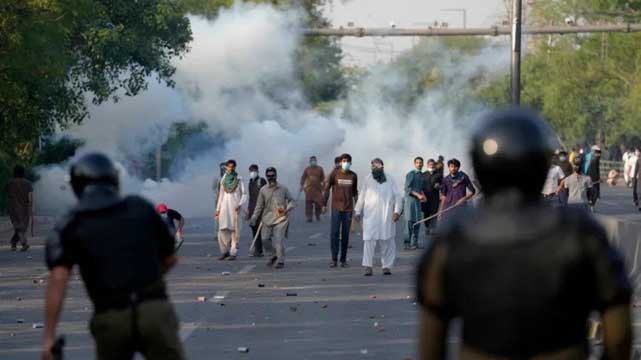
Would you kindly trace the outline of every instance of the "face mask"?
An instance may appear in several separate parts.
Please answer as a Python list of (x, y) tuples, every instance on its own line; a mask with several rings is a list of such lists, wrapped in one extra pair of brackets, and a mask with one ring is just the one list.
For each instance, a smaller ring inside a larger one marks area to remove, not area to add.
[(426, 170), (431, 173), (432, 172), (435, 170), (433, 167), (427, 167), (427, 169)]
[(254, 171), (250, 172), (250, 178), (253, 179), (257, 178), (258, 177), (258, 173)]
[(317, 161), (316, 160), (312, 160), (311, 162), (310, 160), (310, 166), (315, 166), (317, 165)]
[(350, 169), (351, 165), (351, 163), (347, 162), (343, 162), (341, 163), (341, 167), (344, 171), (348, 171)]
[(565, 162), (567, 159), (568, 158), (564, 156), (560, 156), (559, 159), (561, 162)]

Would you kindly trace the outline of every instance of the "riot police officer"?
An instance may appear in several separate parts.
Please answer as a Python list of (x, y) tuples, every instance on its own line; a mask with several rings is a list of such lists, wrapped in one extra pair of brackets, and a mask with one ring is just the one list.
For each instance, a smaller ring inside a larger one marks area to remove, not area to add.
[(549, 168), (553, 148), (549, 128), (533, 113), (518, 109), (511, 109), (492, 113), (472, 137), (471, 154), (475, 171), (485, 196), (480, 208), (469, 208), (443, 224), (436, 237), (434, 245), (421, 259), (417, 279), (417, 297), (420, 305), (420, 359), (441, 359), (445, 357), (449, 322), (455, 318), (461, 319), (463, 326), (460, 359), (516, 358), (523, 359), (584, 359), (588, 357), (586, 324), (591, 311), (598, 311), (604, 319), (604, 350), (607, 359), (629, 359), (631, 339), (630, 308), (631, 289), (619, 254), (609, 245), (603, 228), (584, 210), (544, 207), (539, 196)]
[(140, 352), (148, 359), (184, 359), (183, 347), (178, 337), (178, 321), (172, 305), (169, 301), (163, 276), (176, 262), (173, 236), (152, 205), (141, 198), (133, 196), (123, 198), (119, 196), (118, 172), (114, 165), (106, 156), (99, 154), (89, 154), (77, 161), (71, 168), (71, 185), (79, 201), (65, 219), (56, 226), (46, 243), (46, 260), (50, 273), (46, 292), (45, 329), (42, 358), (48, 360), (72, 267), (78, 265), (88, 294), (94, 306), (94, 313), (90, 322), (90, 329), (95, 341), (97, 359), (132, 359), (135, 352)]

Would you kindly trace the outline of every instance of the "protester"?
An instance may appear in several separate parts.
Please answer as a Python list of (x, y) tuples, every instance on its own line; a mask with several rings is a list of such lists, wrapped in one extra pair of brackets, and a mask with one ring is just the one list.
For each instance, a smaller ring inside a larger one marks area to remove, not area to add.
[(179, 324), (174, 308), (168, 299), (164, 276), (178, 261), (174, 253), (174, 238), (152, 205), (140, 197), (132, 196), (123, 198), (119, 196), (118, 172), (113, 163), (105, 155), (89, 154), (77, 161), (71, 168), (71, 184), (78, 202), (68, 215), (56, 227), (47, 240), (45, 252), (46, 262), (50, 271), (45, 297), (45, 318), (42, 360), (54, 359), (51, 352), (55, 339), (55, 333), (62, 309), (66, 289), (71, 277), (73, 266), (77, 264), (94, 310), (89, 326), (95, 342), (97, 359), (133, 359), (136, 352), (140, 352), (146, 359), (177, 360), (185, 358), (182, 345), (178, 336)]
[(271, 167), (266, 170), (265, 175), (269, 184), (260, 189), (258, 199), (254, 213), (250, 221), (251, 226), (261, 226), (261, 236), (263, 240), (265, 249), (270, 255), (270, 260), (268, 265), (279, 269), (284, 267), (285, 255), (284, 241), (286, 240), (289, 224), (289, 219), (288, 215), (291, 209), (295, 208), (295, 203), (290, 194), (289, 190), (277, 182), (277, 170)]
[(548, 171), (546, 179), (543, 187), (541, 193), (546, 203), (551, 206), (555, 206), (560, 203), (558, 191), (561, 180), (566, 176), (560, 167), (552, 162)]
[(299, 190), (305, 192), (306, 200), (305, 213), (308, 223), (312, 223), (314, 215), (319, 222), (323, 203), (323, 185), (325, 180), (325, 176), (322, 167), (318, 166), (316, 156), (310, 157), (309, 166), (304, 171), (301, 177), (300, 184), (301, 189)]
[(627, 186), (632, 187), (635, 175), (634, 170), (636, 164), (638, 159), (638, 156), (635, 151), (626, 151), (627, 156), (624, 155), (623, 159), (624, 163), (624, 178)]
[(33, 220), (34, 208), (33, 188), (31, 183), (25, 177), (25, 171), (24, 167), (18, 165), (13, 168), (13, 176), (8, 182), (6, 186), (7, 208), (9, 216), (14, 232), (10, 240), (11, 251), (16, 251), (18, 242), (21, 246), (20, 251), (26, 251), (31, 247), (28, 243), (27, 233), (29, 226)]
[(336, 268), (340, 249), (340, 263), (341, 267), (348, 267), (347, 260), (347, 253), (349, 242), (349, 236), (353, 210), (358, 194), (358, 181), (357, 174), (350, 170), (352, 162), (352, 156), (344, 153), (341, 157), (341, 168), (333, 172), (330, 176), (326, 184), (323, 212), (326, 212), (327, 205), (331, 194), (332, 203), (331, 222), (331, 233), (330, 237), (331, 247), (331, 254), (332, 260), (330, 264), (331, 268)]
[(239, 215), (241, 208), (247, 200), (245, 188), (242, 179), (236, 171), (236, 160), (228, 160), (226, 163), (226, 171), (220, 182), (220, 187), (219, 196), (216, 208), (215, 218), (218, 222), (219, 227), (218, 234), (218, 240), (221, 254), (218, 260), (236, 260), (240, 231), (240, 219)]
[(465, 326), (456, 350), (460, 359), (588, 359), (591, 352), (586, 335), (586, 322), (597, 312), (603, 320), (603, 357), (608, 359), (629, 360), (632, 340), (631, 319), (631, 287), (621, 255), (608, 241), (603, 227), (588, 212), (565, 208), (551, 208), (541, 203), (540, 194), (550, 163), (553, 148), (551, 132), (536, 115), (520, 110), (508, 110), (492, 114), (472, 137), (471, 155), (476, 175), (483, 189), (485, 197), (480, 208), (468, 208), (440, 227), (433, 246), (420, 261), (417, 279), (417, 298), (421, 308), (419, 318), (419, 360), (446, 359), (452, 321), (456, 319)]
[(416, 225), (417, 221), (421, 220), (422, 214), (422, 204), (426, 202), (426, 197), (423, 192), (424, 186), (424, 177), (422, 173), (422, 169), (425, 161), (420, 157), (414, 158), (414, 169), (407, 173), (405, 180), (404, 191), (404, 205), (403, 210), (404, 222), (404, 250), (416, 250), (418, 247), (418, 241), (420, 226)]
[[(568, 155), (566, 151), (563, 150), (558, 153), (558, 165), (561, 169), (563, 173), (566, 177), (573, 173), (573, 165), (569, 160)], [(567, 203), (569, 194), (567, 189), (561, 187), (559, 194), (559, 201), (562, 207), (567, 205)]]
[(426, 171), (423, 175), (424, 176), (423, 183), (423, 192), (426, 197), (426, 201), (422, 203), (423, 218), (428, 218), (432, 217), (432, 219), (425, 222), (426, 234), (426, 247), (429, 247), (431, 237), (436, 226), (437, 221), (434, 217), (438, 212), (440, 201), (440, 191), (443, 180), (442, 174), (436, 169), (436, 162), (432, 159), (428, 159)]
[(588, 197), (588, 192), (592, 184), (591, 183), (590, 177), (582, 174), (581, 169), (581, 164), (582, 160), (578, 157), (577, 157), (573, 166), (573, 173), (562, 181), (560, 187), (568, 191), (568, 206), (578, 208), (585, 210), (588, 210), (589, 206)]
[[(476, 189), (466, 174), (460, 170), (461, 162), (457, 159), (452, 159), (448, 161), (449, 175), (444, 178), (441, 190), (441, 199), (440, 212), (449, 211), (464, 204), (476, 194)], [(438, 219), (442, 218), (441, 214)]]
[(362, 265), (365, 269), (365, 276), (371, 276), (373, 272), (373, 264), (376, 246), (380, 246), (382, 271), (384, 275), (391, 275), (391, 270), (395, 260), (396, 252), (395, 236), (396, 232), (396, 223), (401, 216), (403, 197), (393, 178), (387, 176), (384, 170), (384, 164), (381, 159), (377, 158), (371, 161), (372, 173), (366, 177), (364, 185), (359, 195), (354, 212), (354, 218), (359, 223), (362, 218), (364, 247)]
[[(160, 215), (163, 221), (167, 226), (171, 234), (175, 236), (176, 243), (180, 243), (183, 239), (183, 229), (185, 222), (184, 217), (178, 211), (169, 208), (165, 203), (158, 204), (156, 209), (158, 214)], [(176, 226), (176, 222), (178, 222), (178, 226)]]
[(637, 160), (633, 167), (632, 175), (633, 193), (633, 200), (636, 207), (641, 211), (641, 206), (639, 197), (641, 194), (641, 148), (635, 148), (635, 156)]
[(445, 174), (444, 157), (441, 155), (439, 155), (437, 159), (436, 166), (436, 170), (440, 172), (441, 176), (441, 178), (444, 178)]
[(591, 149), (590, 160), (588, 164), (586, 173), (591, 179), (592, 184), (590, 189), (588, 192), (588, 199), (591, 211), (594, 212), (596, 207), (597, 202), (600, 197), (600, 184), (601, 180), (600, 175), (600, 167), (601, 149), (595, 144)]
[[(249, 198), (246, 219), (248, 222), (252, 218), (257, 202), (261, 188), (267, 184), (267, 181), (263, 178), (259, 176), (259, 166), (253, 163), (249, 168), (250, 174), (250, 180), (248, 186), (248, 192)], [(263, 257), (263, 250), (261, 234), (258, 231), (258, 225), (250, 225), (252, 232), (252, 244), (250, 245), (249, 254), (250, 257)], [(260, 223), (260, 218), (259, 216), (256, 223)]]

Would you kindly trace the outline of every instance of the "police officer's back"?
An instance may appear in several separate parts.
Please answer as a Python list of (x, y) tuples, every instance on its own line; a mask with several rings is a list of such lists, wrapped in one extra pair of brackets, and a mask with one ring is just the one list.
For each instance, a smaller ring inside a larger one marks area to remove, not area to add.
[(628, 359), (630, 348), (630, 288), (620, 256), (607, 242), (604, 230), (589, 214), (581, 210), (545, 207), (540, 201), (539, 194), (545, 180), (553, 147), (548, 140), (547, 128), (535, 115), (521, 110), (511, 110), (493, 114), (473, 137), (471, 154), (476, 174), (485, 194), (484, 202), (478, 209), (469, 209), (442, 226), (433, 246), (420, 262), (417, 281), (418, 299), (422, 306), (420, 340), (421, 359), (436, 359), (445, 357), (447, 329), (451, 319), (460, 318), (463, 324), (461, 352), (462, 359), (520, 358), (586, 359), (588, 350), (586, 325), (590, 312), (597, 311), (603, 315), (605, 332), (604, 342), (607, 358)]
[(96, 343), (97, 359), (131, 359), (135, 352), (141, 352), (147, 359), (184, 359), (182, 346), (178, 337), (178, 322), (173, 308), (167, 297), (163, 275), (175, 264), (174, 239), (152, 205), (141, 198), (133, 196), (122, 198), (118, 195), (118, 174), (112, 162), (101, 154), (90, 154), (80, 159), (71, 169), (71, 180), (73, 189), (79, 200), (66, 219), (61, 222), (47, 241), (46, 250), (46, 260), (51, 272), (46, 301), (45, 342), (43, 352), (44, 359), (52, 342), (68, 278), (73, 265), (78, 264), (87, 292), (94, 306), (94, 315), (91, 320), (90, 329)]

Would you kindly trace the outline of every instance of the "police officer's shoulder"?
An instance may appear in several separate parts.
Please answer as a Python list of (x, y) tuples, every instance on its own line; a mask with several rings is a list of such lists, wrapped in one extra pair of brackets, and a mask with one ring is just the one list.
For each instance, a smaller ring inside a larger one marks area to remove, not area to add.
[(45, 262), (50, 269), (56, 266), (65, 265), (68, 261), (68, 255), (65, 251), (65, 237), (70, 231), (76, 218), (75, 213), (70, 211), (58, 220), (53, 228), (48, 235), (45, 242)]
[(122, 201), (129, 210), (136, 210), (140, 211), (156, 213), (156, 211), (152, 203), (140, 196), (136, 195), (127, 195)]

